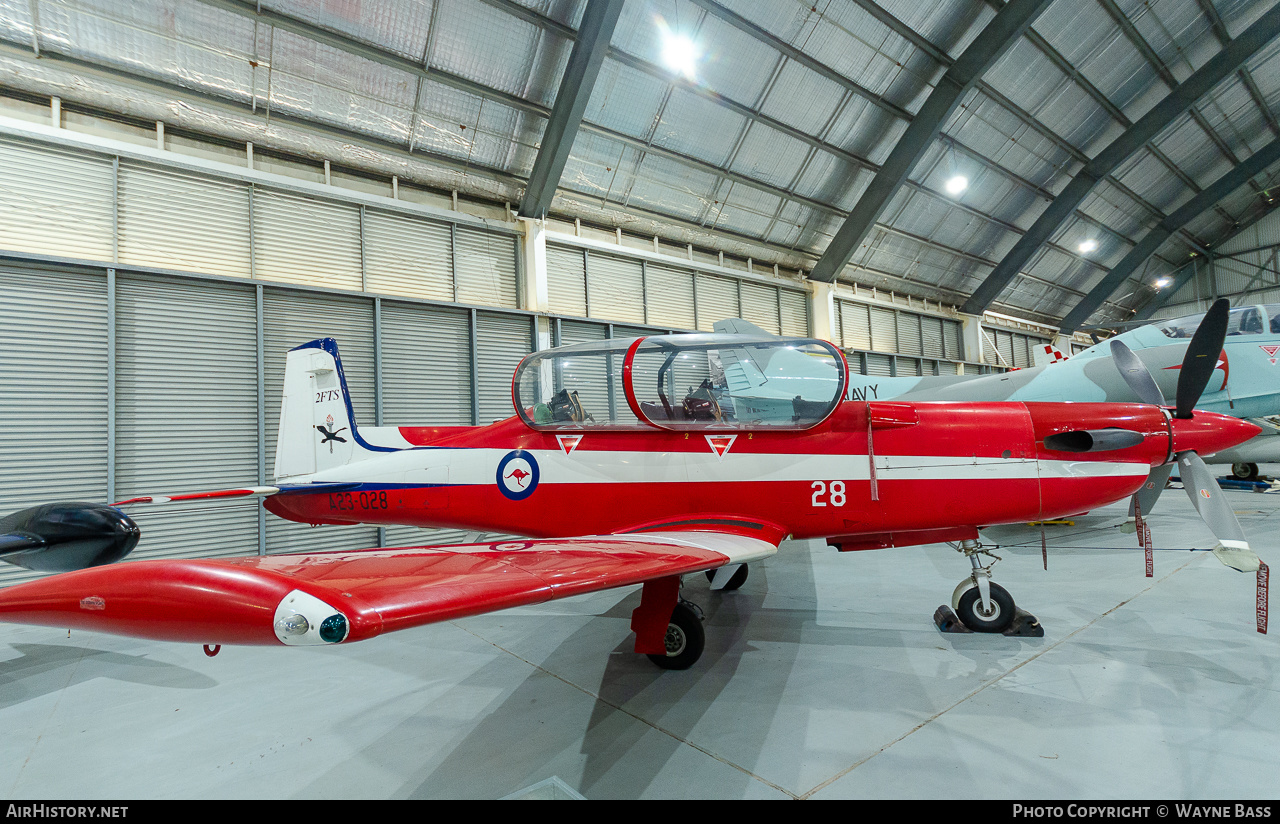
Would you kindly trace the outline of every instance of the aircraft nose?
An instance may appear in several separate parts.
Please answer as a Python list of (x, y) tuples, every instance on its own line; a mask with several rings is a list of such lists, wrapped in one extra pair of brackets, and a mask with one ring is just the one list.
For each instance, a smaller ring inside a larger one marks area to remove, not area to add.
[(1207, 456), (1243, 443), (1260, 433), (1262, 429), (1249, 421), (1217, 413), (1197, 411), (1193, 417), (1182, 419), (1174, 418), (1172, 422), (1173, 430), (1173, 452), (1194, 451), (1202, 456)]

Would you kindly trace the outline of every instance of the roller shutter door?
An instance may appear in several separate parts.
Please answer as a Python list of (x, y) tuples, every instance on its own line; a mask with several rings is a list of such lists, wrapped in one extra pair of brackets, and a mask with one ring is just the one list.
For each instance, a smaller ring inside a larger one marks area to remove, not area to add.
[(896, 315), (892, 310), (869, 306), (872, 350), (886, 352), (897, 352), (897, 332)]
[[(117, 279), (116, 378), (116, 496), (121, 499), (148, 494), (196, 491), (258, 484), (257, 309), (254, 287), (203, 281), (123, 275)], [(257, 554), (259, 547), (257, 500), (218, 504), (181, 504), (130, 511), (145, 535), (133, 558), (210, 557)]]
[(590, 316), (606, 320), (645, 323), (644, 292), (641, 263), (637, 260), (590, 252), (586, 257), (587, 296)]
[(1016, 335), (1013, 342), (1014, 365), (1023, 368), (1027, 367), (1031, 364), (1029, 347), (1030, 339), (1025, 336)]
[(842, 345), (847, 348), (862, 350), (870, 350), (872, 346), (870, 323), (870, 318), (867, 305), (862, 304), (839, 302), (841, 323)]
[(255, 273), (256, 278), (360, 292), (363, 287), (359, 211), (355, 206), (334, 204), (257, 187), (253, 193), (253, 218)]
[(554, 313), (583, 317), (587, 316), (587, 297), (583, 250), (549, 245), (547, 249), (547, 273), (549, 310)]
[[(337, 340), (357, 423), (375, 424), (373, 308), (370, 300), (353, 297), (317, 294), (269, 287), (264, 290), (264, 325), (266, 470), (269, 478), (273, 469), (286, 355), (289, 350), (312, 339), (330, 337)], [(363, 526), (326, 526), (315, 528), (281, 519), (269, 513), (266, 517), (267, 533), (267, 551), (271, 553), (368, 548), (377, 545), (377, 529)]]
[[(2, 266), (0, 272), (5, 301), (0, 308), (0, 349), (8, 356), (0, 357), (0, 410), (5, 422), (0, 432), (0, 514), (7, 515), (27, 507), (59, 500), (107, 502), (107, 350), (106, 283), (104, 275)], [(0, 562), (0, 586), (41, 576)]]
[(251, 275), (250, 251), (249, 188), (247, 184), (218, 181), (166, 170), (161, 171), (123, 162), (119, 171), (119, 259), (122, 263), (245, 278)]
[(364, 229), (366, 289), (370, 292), (413, 297), (446, 302), (455, 302), (452, 267), (452, 230), (449, 224), (419, 219), (367, 209), (364, 216)]
[(925, 374), (923, 370), (923, 362), (919, 358), (899, 356), (896, 360), (896, 376), (921, 376)]
[(810, 336), (807, 295), (787, 289), (782, 289), (779, 294), (782, 322), (782, 334), (787, 336), (806, 337)]
[(111, 261), (113, 253), (113, 223), (112, 206), (114, 182), (113, 163), (108, 159), (62, 152), (55, 149), (0, 142), (0, 249), (89, 260)]
[(781, 329), (779, 322), (778, 289), (774, 287), (743, 281), (741, 285), (742, 318), (773, 334), (781, 334)]
[(655, 264), (646, 264), (646, 297), (648, 304), (648, 323), (676, 330), (692, 330), (696, 327), (693, 276), (691, 271)]
[(479, 423), (483, 425), (514, 416), (511, 385), (513, 374), (520, 361), (531, 351), (532, 322), (529, 316), (481, 312), (477, 312), (476, 348), (479, 406)]
[(983, 355), (983, 362), (990, 364), (997, 364), (1000, 362), (997, 354), (996, 341), (996, 331), (985, 327), (981, 327), (980, 330)]
[(469, 425), (472, 421), (469, 310), (383, 300), (381, 307), (381, 350), (383, 381), (383, 425)]
[(456, 230), (456, 262), (458, 302), (477, 305), (514, 308), (518, 306), (516, 243), (513, 236), (458, 226)]
[(943, 320), (943, 334), (945, 346), (945, 356), (950, 359), (959, 361), (969, 359), (964, 350), (963, 327), (961, 323), (956, 321)]
[[(384, 301), (381, 310), (381, 345), (383, 380), (383, 425), (467, 425), (471, 424), (470, 357), (470, 312), (466, 310)], [(387, 526), (385, 530), (385, 545), (391, 547), (462, 543), (467, 535), (462, 530), (426, 529), (409, 526)]]
[(922, 328), (920, 316), (908, 313), (899, 313), (897, 319), (897, 352), (908, 355), (919, 356), (923, 354)]
[(874, 376), (892, 376), (892, 358), (888, 355), (873, 353), (867, 353), (866, 356), (867, 375)]
[(945, 344), (943, 339), (944, 329), (943, 320), (935, 317), (924, 316), (920, 318), (922, 351), (926, 357), (938, 359), (945, 357)]
[(698, 329), (705, 331), (712, 331), (716, 321), (741, 317), (737, 281), (713, 276), (696, 275)]
[(998, 332), (996, 338), (997, 347), (1002, 357), (1001, 364), (1005, 366), (1015, 366), (1014, 347), (1014, 337), (1011, 333), (1003, 332)]

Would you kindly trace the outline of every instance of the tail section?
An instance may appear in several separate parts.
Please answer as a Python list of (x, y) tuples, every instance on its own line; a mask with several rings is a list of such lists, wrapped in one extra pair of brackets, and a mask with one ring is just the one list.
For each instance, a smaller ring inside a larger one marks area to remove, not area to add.
[(364, 443), (357, 433), (349, 394), (335, 339), (326, 338), (308, 342), (290, 351), (287, 356), (274, 473), (277, 480), (306, 475), (341, 466), (364, 457), (369, 453), (384, 450)]
[(1034, 347), (1032, 353), (1034, 366), (1045, 366), (1065, 362), (1069, 357), (1051, 344), (1045, 344)]

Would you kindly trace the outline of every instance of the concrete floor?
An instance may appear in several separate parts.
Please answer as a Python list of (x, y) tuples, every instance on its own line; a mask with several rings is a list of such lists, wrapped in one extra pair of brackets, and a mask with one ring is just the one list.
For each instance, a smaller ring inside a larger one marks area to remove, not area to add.
[[(701, 575), (686, 580), (685, 595), (706, 611), (707, 651), (693, 670), (666, 673), (632, 652), (628, 622), (640, 590), (631, 588), (407, 631), (342, 648), (227, 648), (211, 659), (198, 647), (0, 624), (0, 795), (11, 799), (584, 797), (589, 798), (1274, 798), (1280, 782), (1280, 621), (1267, 637), (1255, 632), (1255, 576), (1229, 570), (1204, 551), (1214, 543), (1181, 490), (1167, 490), (1153, 519), (1156, 575), (1148, 580), (1134, 537), (1114, 528), (1125, 512), (1119, 505), (1049, 529), (1048, 571), (1042, 568), (1038, 529), (1006, 528), (988, 537), (1009, 544), (994, 575), (1046, 628), (1043, 639), (940, 633), (930, 620), (969, 566), (946, 545), (840, 555), (817, 542), (787, 544), (775, 558), (756, 566), (738, 593), (710, 593)], [(1231, 491), (1230, 500), (1262, 559), (1280, 566), (1280, 496)]]

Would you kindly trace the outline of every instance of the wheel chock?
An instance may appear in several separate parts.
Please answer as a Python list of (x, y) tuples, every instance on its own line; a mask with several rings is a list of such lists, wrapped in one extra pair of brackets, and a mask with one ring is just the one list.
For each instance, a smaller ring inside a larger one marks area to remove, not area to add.
[[(1000, 634), (1012, 637), (1044, 637), (1044, 631), (1037, 618), (1033, 615), (1017, 607), (1012, 623)], [(935, 612), (933, 618), (935, 624), (941, 632), (951, 633), (974, 634), (963, 623), (948, 605), (941, 605)]]

